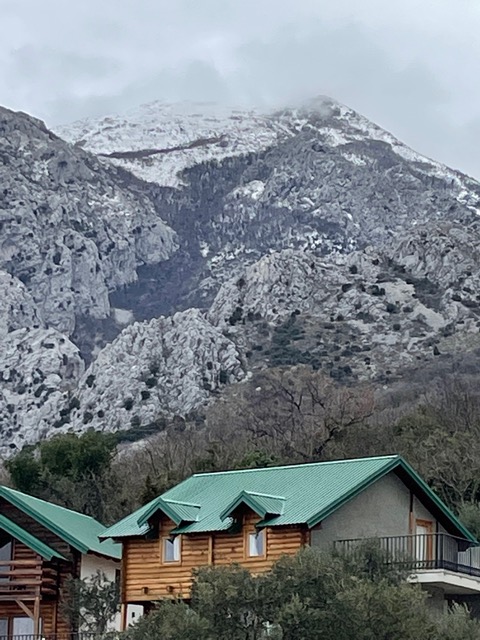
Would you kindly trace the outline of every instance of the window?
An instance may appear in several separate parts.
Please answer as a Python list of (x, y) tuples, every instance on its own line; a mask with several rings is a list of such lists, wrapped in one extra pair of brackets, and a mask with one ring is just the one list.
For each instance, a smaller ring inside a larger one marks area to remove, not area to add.
[(164, 538), (163, 543), (163, 561), (167, 563), (168, 562), (180, 562), (181, 556), (181, 536), (176, 536), (173, 538)]
[(8, 618), (0, 618), (0, 640), (5, 640), (8, 636)]
[(13, 617), (13, 626), (12, 635), (17, 636), (33, 636), (34, 632), (34, 622), (32, 618), (28, 617)]
[(12, 567), (8, 563), (12, 558), (12, 544), (10, 541), (0, 547), (0, 582), (7, 581), (10, 579), (8, 572)]
[(257, 532), (249, 533), (248, 538), (248, 556), (253, 557), (263, 556), (265, 553), (265, 530), (263, 529)]

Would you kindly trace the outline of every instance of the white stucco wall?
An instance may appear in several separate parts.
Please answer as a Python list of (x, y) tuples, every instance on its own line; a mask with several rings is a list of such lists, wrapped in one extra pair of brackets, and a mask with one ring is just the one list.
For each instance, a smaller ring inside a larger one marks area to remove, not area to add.
[[(80, 575), (81, 579), (87, 580), (95, 576), (97, 571), (101, 571), (110, 582), (116, 580), (116, 572), (121, 570), (121, 562), (114, 560), (105, 558), (91, 554), (83, 554), (81, 560)], [(127, 612), (127, 627), (135, 623), (143, 614), (143, 606), (139, 605), (128, 605)], [(119, 612), (109, 626), (109, 630), (114, 631), (120, 630), (121, 622), (121, 617)]]
[(103, 572), (109, 581), (114, 581), (116, 576), (116, 571), (120, 569), (121, 565), (120, 561), (105, 558), (91, 554), (83, 554), (81, 559), (80, 578), (88, 580), (90, 578), (96, 575), (97, 571)]

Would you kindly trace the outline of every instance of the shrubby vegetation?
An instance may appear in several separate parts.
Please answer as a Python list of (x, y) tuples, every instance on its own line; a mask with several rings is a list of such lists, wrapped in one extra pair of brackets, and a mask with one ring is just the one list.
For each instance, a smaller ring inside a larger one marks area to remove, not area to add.
[(72, 629), (78, 628), (89, 633), (104, 634), (120, 608), (119, 584), (108, 580), (104, 572), (98, 571), (91, 579), (76, 579), (71, 577), (67, 579), (62, 589), (62, 599), (60, 603), (61, 613), (64, 619), (68, 621)]
[(63, 434), (43, 442), (37, 447), (26, 447), (15, 457), (5, 463), (13, 485), (20, 490), (44, 499), (50, 500), (95, 517), (102, 521), (122, 514), (123, 510), (118, 510), (119, 505), (111, 502), (108, 497), (112, 488), (111, 481), (120, 483), (117, 470), (112, 470), (112, 463), (117, 449), (117, 440), (115, 436), (89, 430), (80, 436), (73, 434)]
[(281, 558), (269, 573), (255, 577), (240, 566), (201, 568), (196, 574), (190, 607), (180, 602), (165, 601), (160, 603), (155, 611), (125, 633), (127, 640), (258, 640), (268, 638), (275, 640), (391, 640), (472, 640), (480, 638), (480, 624), (469, 619), (467, 611), (459, 607), (450, 614), (433, 617), (428, 605), (426, 593), (405, 581), (405, 576), (397, 571), (387, 571), (378, 551), (373, 548), (366, 548), (354, 561), (305, 548), (297, 556)]

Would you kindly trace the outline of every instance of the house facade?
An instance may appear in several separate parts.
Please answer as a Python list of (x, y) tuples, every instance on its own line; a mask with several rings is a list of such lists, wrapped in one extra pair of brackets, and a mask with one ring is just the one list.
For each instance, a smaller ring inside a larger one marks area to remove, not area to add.
[(391, 562), (408, 564), (412, 580), (421, 583), (431, 594), (433, 603), (441, 609), (449, 599), (461, 599), (480, 593), (480, 556), (475, 538), (402, 458), (395, 456), (382, 457), (194, 475), (105, 531), (101, 536), (123, 543), (122, 600), (125, 608), (130, 603), (144, 604), (147, 610), (157, 600), (168, 597), (189, 599), (193, 569), (207, 565), (217, 566), (238, 563), (255, 573), (266, 571), (284, 554), (295, 555), (305, 544), (320, 549), (333, 549), (352, 554), (364, 540), (375, 538)]
[(105, 573), (109, 580), (119, 579), (121, 547), (110, 540), (101, 542), (98, 536), (105, 530), (104, 526), (92, 518), (27, 495), (6, 487), (0, 487), (0, 637), (35, 635), (66, 637), (77, 629), (63, 614), (62, 605), (63, 591), (68, 578), (90, 578), (99, 570)]

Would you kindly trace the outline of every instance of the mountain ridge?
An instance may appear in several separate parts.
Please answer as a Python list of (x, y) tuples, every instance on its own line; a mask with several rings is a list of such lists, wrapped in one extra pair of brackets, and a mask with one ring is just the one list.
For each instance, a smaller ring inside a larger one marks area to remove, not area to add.
[[(4, 455), (60, 431), (94, 429), (116, 431), (153, 423), (160, 417), (187, 413), (218, 397), (225, 385), (247, 379), (257, 368), (307, 364), (346, 384), (367, 380), (388, 386), (411, 370), (480, 347), (478, 265), (480, 184), (466, 175), (423, 157), (349, 108), (324, 97), (309, 106), (265, 114), (249, 111), (164, 105), (144, 105), (127, 117), (110, 117), (59, 128), (69, 145), (30, 116), (0, 109), (0, 171), (6, 188), (0, 196), (2, 231), (0, 288), (5, 294), (0, 323), (3, 357), (0, 361), (0, 430)], [(142, 157), (106, 156), (168, 150)], [(199, 140), (218, 140), (205, 145), (194, 144)]]

